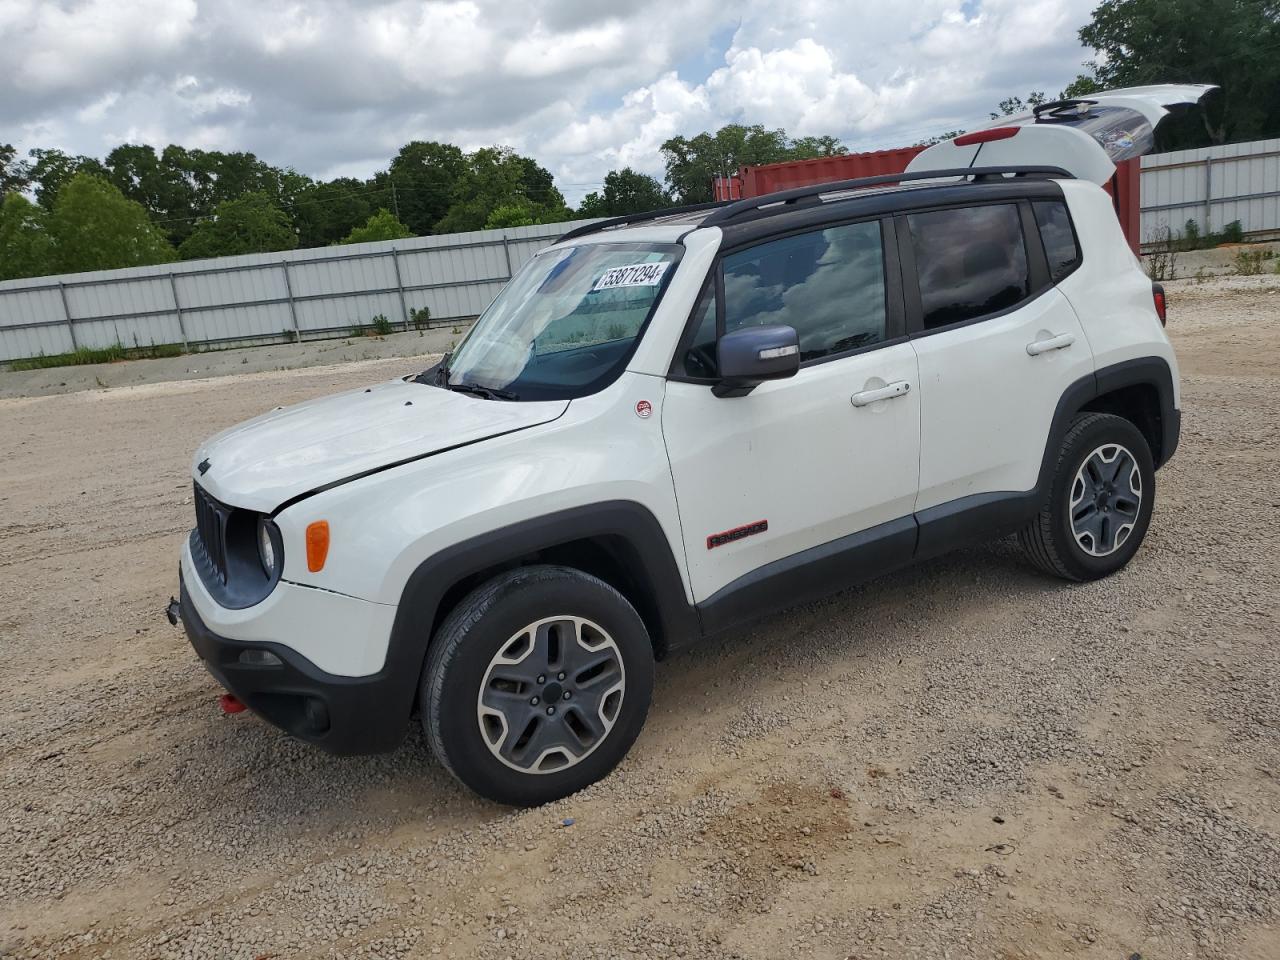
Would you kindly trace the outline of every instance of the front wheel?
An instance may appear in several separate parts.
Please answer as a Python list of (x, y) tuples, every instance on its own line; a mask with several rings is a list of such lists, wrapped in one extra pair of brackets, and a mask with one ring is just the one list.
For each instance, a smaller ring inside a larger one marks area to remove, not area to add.
[(1132, 422), (1111, 414), (1085, 413), (1074, 418), (1063, 441), (1048, 496), (1039, 513), (1019, 534), (1020, 543), (1030, 559), (1044, 571), (1070, 580), (1083, 581), (1102, 578), (1124, 567), (1140, 547), (1150, 523), (1155, 491), (1153, 459), (1145, 437)]
[(628, 752), (644, 723), (652, 692), (654, 671), (653, 646), (641, 618), (623, 596), (599, 579), (568, 567), (532, 566), (503, 573), (472, 591), (451, 613), (432, 642), (421, 690), (423, 725), (432, 748), (443, 764), (462, 782), (485, 797), (512, 805), (536, 805), (566, 796), (606, 776)]

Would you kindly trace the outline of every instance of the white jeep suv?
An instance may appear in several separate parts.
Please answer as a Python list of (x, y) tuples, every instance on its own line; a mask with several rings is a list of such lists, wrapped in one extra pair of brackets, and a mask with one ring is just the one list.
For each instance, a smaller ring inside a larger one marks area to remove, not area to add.
[(527, 263), (442, 364), (422, 374), (271, 412), (210, 439), (193, 458), (197, 524), (181, 553), (181, 599), (171, 609), (215, 678), (250, 709), (292, 734), (339, 754), (391, 750), (402, 741), (415, 710), (440, 761), (475, 791), (504, 803), (535, 804), (566, 795), (608, 774), (637, 739), (650, 702), (655, 661), (702, 637), (741, 629), (749, 620), (959, 546), (1016, 532), (1036, 566), (1074, 581), (1103, 577), (1123, 567), (1140, 547), (1152, 515), (1155, 472), (1176, 449), (1180, 416), (1175, 357), (1162, 327), (1163, 300), (1128, 247), (1105, 190), (1056, 168), (972, 168), (831, 184), (718, 206), (661, 212), (577, 229)]

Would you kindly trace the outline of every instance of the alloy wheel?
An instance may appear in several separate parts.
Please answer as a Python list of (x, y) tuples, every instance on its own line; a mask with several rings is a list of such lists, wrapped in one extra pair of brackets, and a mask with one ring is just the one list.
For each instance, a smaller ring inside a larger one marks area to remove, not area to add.
[(605, 740), (619, 715), (625, 690), (625, 673), (621, 654), (613, 638), (598, 624), (580, 617), (558, 616), (531, 623), (510, 637), (493, 657), (485, 673), (477, 700), (477, 718), (483, 739), (491, 753), (504, 764), (525, 773), (540, 774), (562, 771), (582, 761)]
[(1121, 548), (1135, 528), (1141, 507), (1143, 491), (1140, 471), (1135, 456), (1121, 444), (1109, 443), (1099, 447), (1087, 456), (1077, 472), (1071, 488), (1069, 507), (1072, 533), (1081, 549), (1095, 557), (1108, 556)]

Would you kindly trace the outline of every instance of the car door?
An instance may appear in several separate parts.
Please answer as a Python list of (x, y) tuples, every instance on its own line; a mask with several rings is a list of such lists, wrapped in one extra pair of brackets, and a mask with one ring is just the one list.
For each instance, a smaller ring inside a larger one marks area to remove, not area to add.
[[(908, 323), (919, 364), (921, 418), (919, 491), (916, 503), (921, 555), (938, 552), (973, 536), (998, 535), (1022, 523), (1039, 503), (1033, 495), (1058, 402), (1070, 385), (1093, 372), (1093, 358), (1081, 324), (1068, 300), (1054, 286), (1031, 202), (1010, 201), (908, 213), (897, 217), (903, 255)], [(1073, 269), (1072, 257), (1057, 245), (1054, 271)]]
[[(723, 254), (701, 298), (674, 363), (663, 406), (662, 424), (675, 486), (693, 592), (698, 603), (735, 594), (733, 621), (798, 599), (794, 575), (815, 560), (815, 581), (852, 573), (849, 551), (858, 548), (866, 558), (878, 547), (893, 552), (892, 563), (906, 561), (914, 544), (913, 508), (918, 480), (917, 359), (904, 331), (896, 245), (892, 241), (893, 221), (872, 220), (813, 229)], [(785, 324), (797, 329), (802, 363), (795, 377), (762, 383), (746, 396), (719, 398), (713, 395), (717, 337), (750, 324)]]

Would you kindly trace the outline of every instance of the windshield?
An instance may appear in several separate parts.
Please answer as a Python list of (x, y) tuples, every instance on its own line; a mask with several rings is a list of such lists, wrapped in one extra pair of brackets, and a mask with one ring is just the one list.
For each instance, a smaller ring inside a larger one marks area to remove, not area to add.
[(444, 386), (501, 399), (540, 400), (572, 398), (595, 392), (614, 380), (626, 363), (666, 285), (682, 250), (678, 244), (623, 243), (584, 245), (547, 251), (535, 257), (513, 278), (476, 323), (449, 361)]

